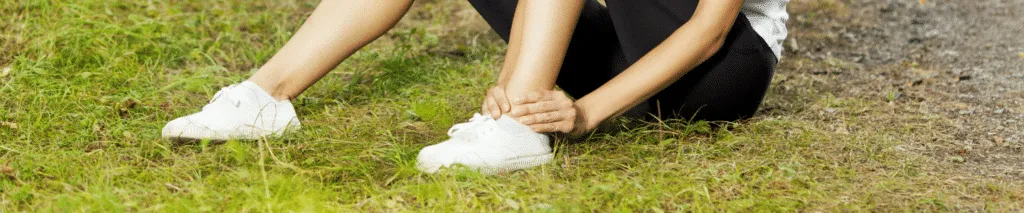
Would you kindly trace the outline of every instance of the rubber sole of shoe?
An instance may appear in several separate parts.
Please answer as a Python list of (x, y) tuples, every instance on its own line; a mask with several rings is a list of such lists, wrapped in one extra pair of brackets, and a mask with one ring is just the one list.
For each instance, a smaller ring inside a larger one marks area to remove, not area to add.
[(520, 157), (507, 160), (500, 165), (490, 168), (479, 168), (479, 172), (490, 175), (510, 172), (520, 170), (531, 168), (543, 165), (548, 163), (552, 161), (555, 153), (548, 153), (546, 154)]
[(176, 136), (171, 136), (165, 137), (166, 139), (180, 144), (191, 143), (197, 143), (204, 140), (208, 140), (215, 143), (221, 143), (230, 140), (249, 141), (253, 141), (263, 139), (275, 139), (284, 137), (284, 135), (290, 134), (298, 131), (298, 128), (290, 128), (286, 129), (284, 133), (277, 133), (272, 131), (262, 130), (253, 130), (259, 133), (249, 133), (256, 135), (262, 135), (257, 137), (219, 137), (203, 138), (183, 136), (187, 134), (179, 134)]
[[(548, 153), (546, 154), (520, 157), (509, 159), (498, 165), (480, 166), (455, 163), (455, 165), (462, 165), (483, 174), (492, 175), (511, 172), (540, 166), (548, 163), (552, 161), (555, 153)], [(434, 164), (430, 165), (417, 165), (417, 169), (428, 174), (432, 174), (441, 170), (444, 166), (440, 164)]]

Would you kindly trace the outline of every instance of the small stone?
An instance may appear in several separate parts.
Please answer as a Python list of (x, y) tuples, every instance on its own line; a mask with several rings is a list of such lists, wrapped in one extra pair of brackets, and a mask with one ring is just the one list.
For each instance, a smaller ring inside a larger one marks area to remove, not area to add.
[(836, 109), (832, 108), (825, 108), (824, 111), (828, 113), (836, 113), (837, 111)]
[(786, 42), (787, 46), (787, 49), (791, 52), (798, 52), (800, 51), (800, 47), (796, 39), (795, 38), (791, 38)]
[(955, 81), (959, 82), (960, 81), (970, 80), (972, 77), (971, 75), (967, 74), (963, 74), (956, 77), (955, 76)]
[(128, 131), (124, 131), (122, 135), (127, 139), (130, 140), (134, 140), (135, 138), (133, 133)]
[(166, 183), (165, 181), (165, 184), (164, 184), (167, 189), (174, 192), (180, 192), (184, 191), (183, 189), (170, 183)]
[(9, 178), (9, 179), (18, 180), (18, 174), (15, 170), (14, 168), (10, 167), (7, 165), (0, 165), (0, 179)]
[(858, 40), (856, 35), (852, 33), (846, 33), (842, 34), (842, 37), (851, 42), (854, 43), (858, 42), (860, 40)]
[(926, 38), (934, 38), (939, 36), (942, 33), (937, 30), (932, 30), (927, 32), (926, 32), (924, 36)]
[(994, 110), (994, 113), (997, 114), (1001, 114), (1005, 111), (1004, 110), (1003, 108), (1001, 108)]
[(504, 199), (505, 202), (507, 206), (511, 207), (513, 209), (520, 209), (521, 207), (515, 200), (509, 199)]
[(12, 129), (18, 129), (18, 127), (17, 123), (11, 122), (0, 121), (0, 126), (4, 126), (9, 128)]
[(962, 157), (960, 156), (952, 156), (951, 158), (950, 156), (950, 161), (951, 161), (955, 163), (964, 163), (965, 161), (966, 160)]

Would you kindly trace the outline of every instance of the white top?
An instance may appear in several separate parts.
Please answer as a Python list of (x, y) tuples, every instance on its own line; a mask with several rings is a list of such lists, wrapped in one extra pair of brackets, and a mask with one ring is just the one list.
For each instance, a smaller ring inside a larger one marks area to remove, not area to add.
[(783, 44), (787, 36), (786, 22), (790, 18), (786, 8), (790, 0), (746, 0), (741, 8), (741, 12), (745, 14), (749, 21), (752, 27), (762, 38), (773, 51), (777, 59), (781, 60)]

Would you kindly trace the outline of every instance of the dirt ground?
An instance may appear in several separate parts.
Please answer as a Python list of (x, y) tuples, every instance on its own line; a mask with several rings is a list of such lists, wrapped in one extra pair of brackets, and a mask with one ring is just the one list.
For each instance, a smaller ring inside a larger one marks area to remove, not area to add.
[[(871, 99), (884, 98), (891, 99), (890, 104), (902, 106), (900, 110), (907, 113), (938, 117), (951, 122), (939, 126), (932, 138), (921, 138), (901, 148), (934, 162), (937, 168), (966, 179), (980, 177), (1020, 183), (1024, 178), (1024, 75), (1024, 6), (1020, 0), (929, 1), (923, 4), (918, 1), (902, 0), (803, 1), (795, 0), (790, 9), (795, 11), (790, 23), (791, 36), (786, 45), (786, 55), (780, 69), (798, 70), (789, 72), (810, 72), (814, 75), (826, 76), (827, 91), (837, 95)], [(825, 64), (816, 68), (803, 68), (804, 62)]]

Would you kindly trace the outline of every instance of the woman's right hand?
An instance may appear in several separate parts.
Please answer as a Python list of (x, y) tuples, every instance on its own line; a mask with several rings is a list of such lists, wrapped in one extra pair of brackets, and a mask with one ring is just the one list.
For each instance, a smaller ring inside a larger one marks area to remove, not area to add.
[(511, 111), (511, 104), (505, 93), (504, 88), (499, 86), (495, 86), (488, 89), (485, 99), (482, 105), (482, 113), (485, 114), (490, 115), (492, 118), (497, 119), (502, 115), (507, 113)]

